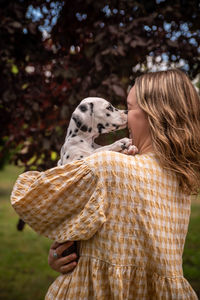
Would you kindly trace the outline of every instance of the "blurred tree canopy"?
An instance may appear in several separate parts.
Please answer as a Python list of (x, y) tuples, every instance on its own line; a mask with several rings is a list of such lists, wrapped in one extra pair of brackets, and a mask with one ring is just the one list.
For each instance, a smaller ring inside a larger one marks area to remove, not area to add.
[(0, 117), (1, 123), (0, 152), (0, 162), (1, 166), (8, 159), (18, 165), (23, 165), (27, 169), (34, 169), (43, 170), (56, 165), (57, 156), (64, 139), (71, 114), (75, 107), (86, 96), (101, 96), (106, 98), (115, 105), (125, 103), (128, 86), (134, 83), (134, 78), (144, 71), (149, 71), (149, 58), (152, 63), (171, 65), (171, 63), (181, 63), (182, 68), (186, 70), (192, 80), (200, 71), (199, 49), (200, 39), (200, 5), (198, 0), (137, 0), (110, 0), (94, 1), (90, 0), (64, 1), (39, 0), (35, 1), (27, 0), (8, 1), (0, 0)]

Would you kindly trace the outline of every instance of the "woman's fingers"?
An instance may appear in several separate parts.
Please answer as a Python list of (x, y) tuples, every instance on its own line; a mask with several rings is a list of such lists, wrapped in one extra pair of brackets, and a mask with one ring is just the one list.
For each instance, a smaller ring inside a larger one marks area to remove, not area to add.
[(51, 246), (50, 249), (56, 249), (60, 244), (61, 246), (61, 244), (55, 241)]
[(73, 260), (77, 259), (77, 254), (73, 252), (74, 253), (70, 253), (70, 252), (74, 251), (70, 249), (70, 251), (68, 255), (62, 256), (63, 252), (64, 251), (65, 251), (73, 245), (74, 243), (73, 241), (69, 241), (61, 244), (56, 242), (54, 242), (51, 246), (49, 251), (48, 262), (49, 266), (54, 270), (60, 273), (68, 273), (66, 272), (73, 270), (77, 263)]
[(77, 255), (78, 254), (74, 253), (67, 256), (63, 257), (62, 257), (58, 259), (57, 260), (57, 265), (60, 267), (64, 265), (72, 262), (77, 259)]
[(78, 262), (73, 262), (66, 265), (64, 265), (60, 268), (60, 272), (64, 274), (70, 272), (71, 271), (76, 267), (77, 263)]
[(72, 241), (67, 242), (62, 244), (59, 244), (56, 249), (54, 248), (58, 256), (58, 257), (62, 256), (63, 251), (67, 249), (72, 246), (74, 242)]

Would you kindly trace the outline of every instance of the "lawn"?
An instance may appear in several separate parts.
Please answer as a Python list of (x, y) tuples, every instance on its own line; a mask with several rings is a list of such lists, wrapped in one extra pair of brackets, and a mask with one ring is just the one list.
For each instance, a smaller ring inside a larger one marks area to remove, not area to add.
[[(47, 263), (48, 250), (51, 243), (48, 239), (39, 236), (27, 226), (23, 232), (16, 231), (16, 226), (18, 217), (10, 205), (9, 196), (17, 175), (23, 171), (13, 166), (7, 166), (4, 170), (0, 172), (0, 238), (1, 242), (0, 247), (0, 300), (42, 300), (50, 284), (58, 274), (50, 269)], [(200, 230), (200, 200), (196, 200), (192, 205), (191, 219), (184, 252), (184, 274), (200, 298), (200, 240), (199, 236)]]
[(24, 231), (20, 232), (16, 230), (16, 225), (19, 218), (12, 208), (10, 204), (9, 198), (12, 187), (18, 175), (22, 171), (12, 166), (7, 166), (3, 172), (0, 172), (0, 238), (1, 242), (0, 247), (0, 299), (5, 300), (40, 300), (44, 299), (45, 294), (49, 285), (58, 274), (49, 268), (47, 261), (48, 252), (51, 241), (46, 238), (37, 235), (33, 230), (26, 226)]

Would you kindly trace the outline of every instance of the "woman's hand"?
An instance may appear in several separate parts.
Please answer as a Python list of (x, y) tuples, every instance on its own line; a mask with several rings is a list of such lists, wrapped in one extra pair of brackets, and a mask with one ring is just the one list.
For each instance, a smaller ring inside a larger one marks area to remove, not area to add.
[(77, 260), (77, 253), (73, 252), (66, 256), (62, 256), (63, 252), (73, 245), (74, 243), (73, 241), (69, 241), (61, 244), (57, 242), (54, 242), (51, 246), (49, 252), (48, 259), (48, 263), (51, 268), (57, 272), (65, 274), (73, 270), (77, 264), (78, 263), (74, 260)]

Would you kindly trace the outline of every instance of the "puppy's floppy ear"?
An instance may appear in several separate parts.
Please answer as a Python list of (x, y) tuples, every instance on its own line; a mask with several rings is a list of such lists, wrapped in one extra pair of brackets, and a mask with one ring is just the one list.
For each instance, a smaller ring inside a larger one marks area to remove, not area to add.
[(81, 115), (76, 115), (78, 114), (73, 113), (72, 118), (73, 119), (75, 123), (77, 128), (84, 132), (87, 132), (88, 130), (87, 122), (86, 124), (84, 118), (83, 119)]

